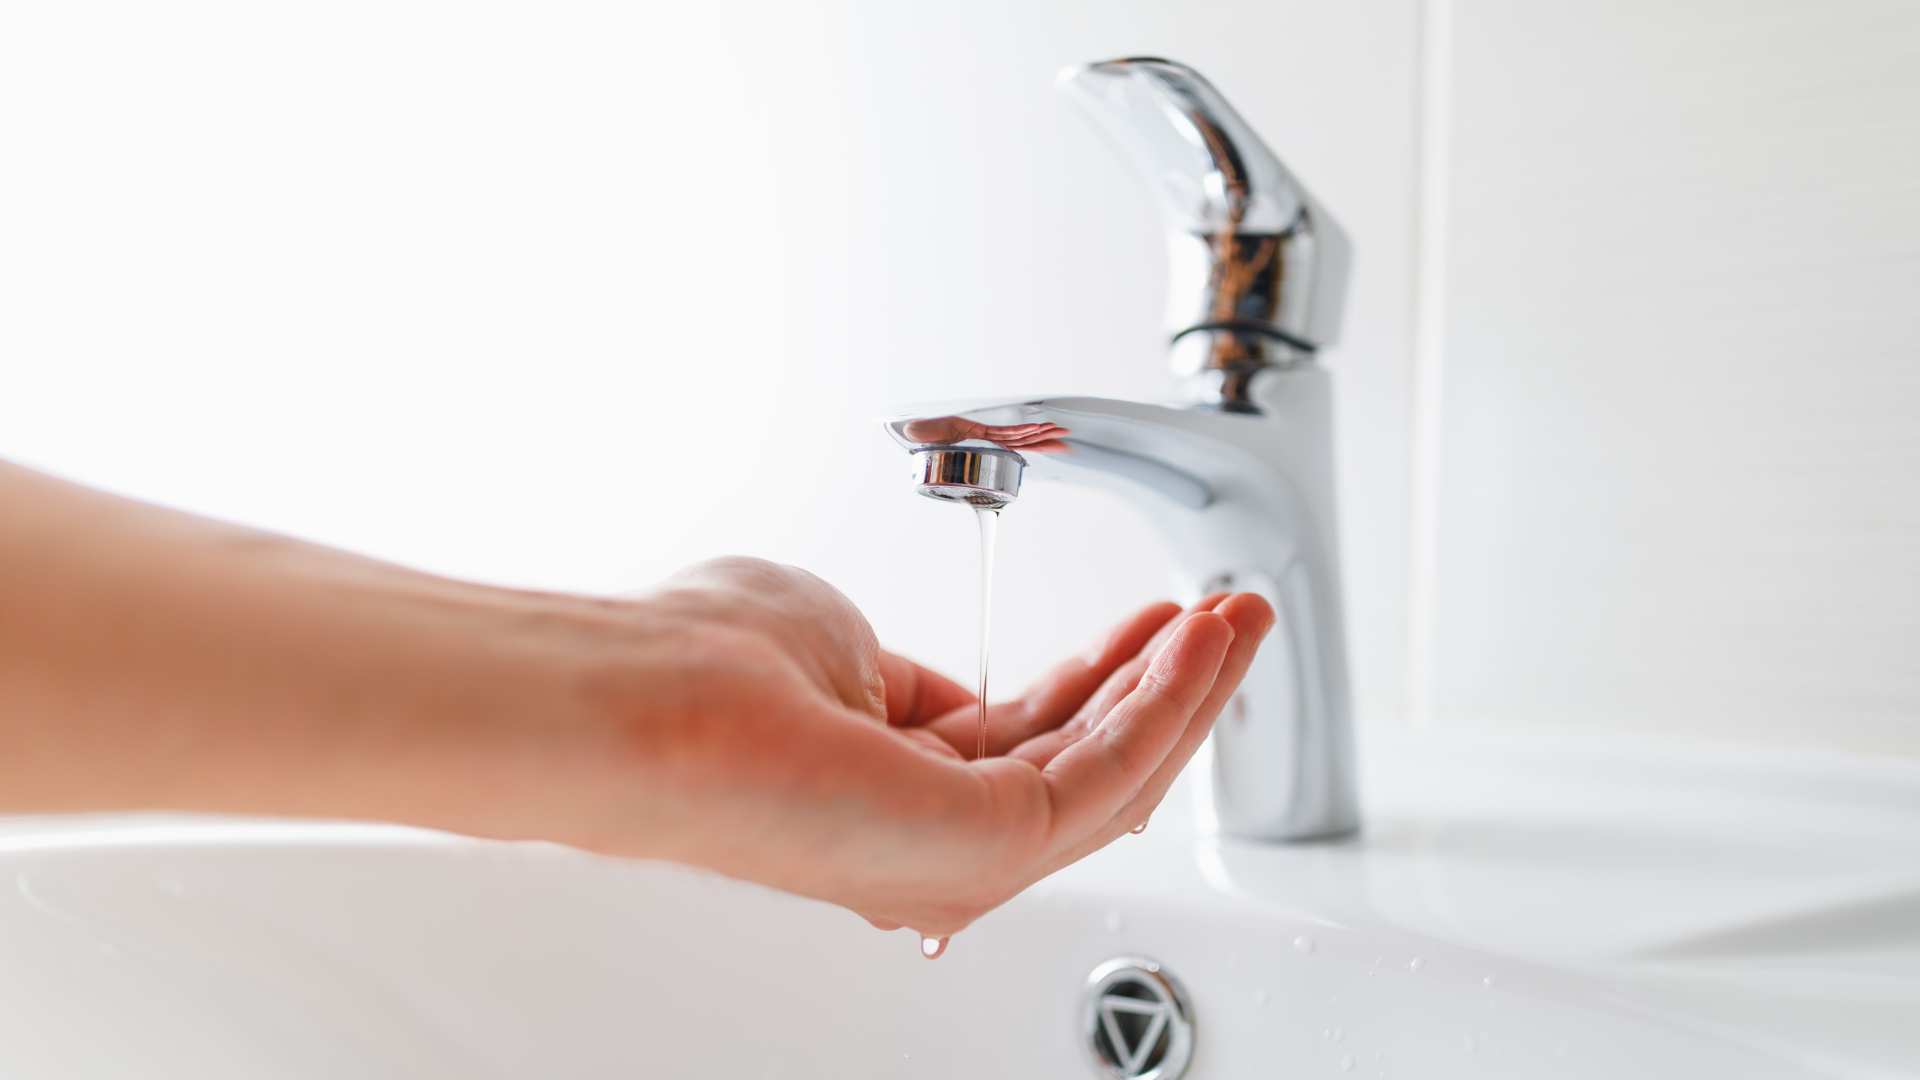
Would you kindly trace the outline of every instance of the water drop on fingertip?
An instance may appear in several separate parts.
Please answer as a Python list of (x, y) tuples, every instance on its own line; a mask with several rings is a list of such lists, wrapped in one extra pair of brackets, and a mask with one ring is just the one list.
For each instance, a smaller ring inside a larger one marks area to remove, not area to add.
[(1140, 823), (1129, 830), (1131, 834), (1138, 835), (1146, 831), (1149, 821), (1143, 819)]
[(920, 950), (923, 957), (929, 960), (939, 959), (947, 949), (950, 937), (934, 937), (922, 935), (920, 945)]

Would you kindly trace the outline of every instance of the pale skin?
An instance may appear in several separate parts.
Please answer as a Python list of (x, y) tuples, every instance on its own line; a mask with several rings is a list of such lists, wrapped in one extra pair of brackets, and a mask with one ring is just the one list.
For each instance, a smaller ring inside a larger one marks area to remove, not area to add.
[(505, 589), (446, 579), (310, 544), (118, 498), (0, 462), (0, 813), (171, 810), (393, 821), (492, 838), (543, 839), (615, 855), (676, 861), (842, 905), (879, 926), (950, 936), (1044, 876), (1118, 839), (1149, 816), (1239, 684), (1274, 616), (1256, 595), (1212, 595), (1188, 610), (1156, 603), (1127, 618), (1090, 651), (1063, 661), (1021, 697), (988, 707), (987, 757), (973, 758), (977, 701), (957, 683), (880, 648), (864, 616), (834, 588), (806, 572), (753, 559), (723, 559), (692, 566), (643, 597), (619, 600)]

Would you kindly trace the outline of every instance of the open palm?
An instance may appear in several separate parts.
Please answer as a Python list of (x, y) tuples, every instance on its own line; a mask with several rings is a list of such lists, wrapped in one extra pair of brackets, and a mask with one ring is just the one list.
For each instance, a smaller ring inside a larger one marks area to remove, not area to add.
[(678, 608), (677, 626), (705, 621), (725, 627), (733, 646), (717, 660), (708, 652), (694, 705), (709, 733), (686, 771), (699, 779), (689, 793), (710, 824), (699, 841), (673, 857), (850, 907), (883, 928), (908, 926), (935, 937), (955, 932), (1042, 877), (1098, 849), (1144, 822), (1205, 737), (1242, 678), (1274, 618), (1268, 603), (1252, 594), (1210, 596), (1184, 613), (1172, 603), (1153, 604), (1125, 620), (1093, 651), (1062, 663), (1019, 698), (987, 708), (986, 756), (972, 761), (978, 732), (978, 701), (957, 683), (878, 647), (865, 620), (843, 596), (810, 575), (769, 564), (730, 560), (684, 574), (661, 598)]

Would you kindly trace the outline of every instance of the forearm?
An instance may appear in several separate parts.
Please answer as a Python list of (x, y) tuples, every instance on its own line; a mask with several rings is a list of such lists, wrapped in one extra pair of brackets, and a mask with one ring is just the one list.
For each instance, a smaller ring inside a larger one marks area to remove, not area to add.
[(613, 616), (591, 600), (522, 593), (441, 579), (332, 550), (119, 499), (0, 462), (0, 812), (165, 809), (375, 818), (488, 832), (486, 799), (508, 799), (540, 775), (539, 754), (582, 752), (581, 738), (542, 738), (566, 723), (586, 724), (595, 658), (589, 642)]

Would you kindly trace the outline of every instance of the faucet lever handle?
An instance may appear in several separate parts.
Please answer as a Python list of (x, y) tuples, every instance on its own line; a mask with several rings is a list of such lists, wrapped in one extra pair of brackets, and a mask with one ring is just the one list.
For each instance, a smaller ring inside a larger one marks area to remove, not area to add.
[[(1348, 243), (1341, 229), (1214, 86), (1193, 69), (1166, 59), (1139, 57), (1098, 62), (1063, 71), (1060, 85), (1082, 104), (1154, 187), (1170, 229), (1174, 255), (1172, 338), (1175, 367), (1185, 375), (1207, 372), (1244, 376), (1261, 367), (1294, 364), (1336, 340), (1348, 263)], [(1200, 311), (1187, 307), (1192, 290), (1201, 292)]]

